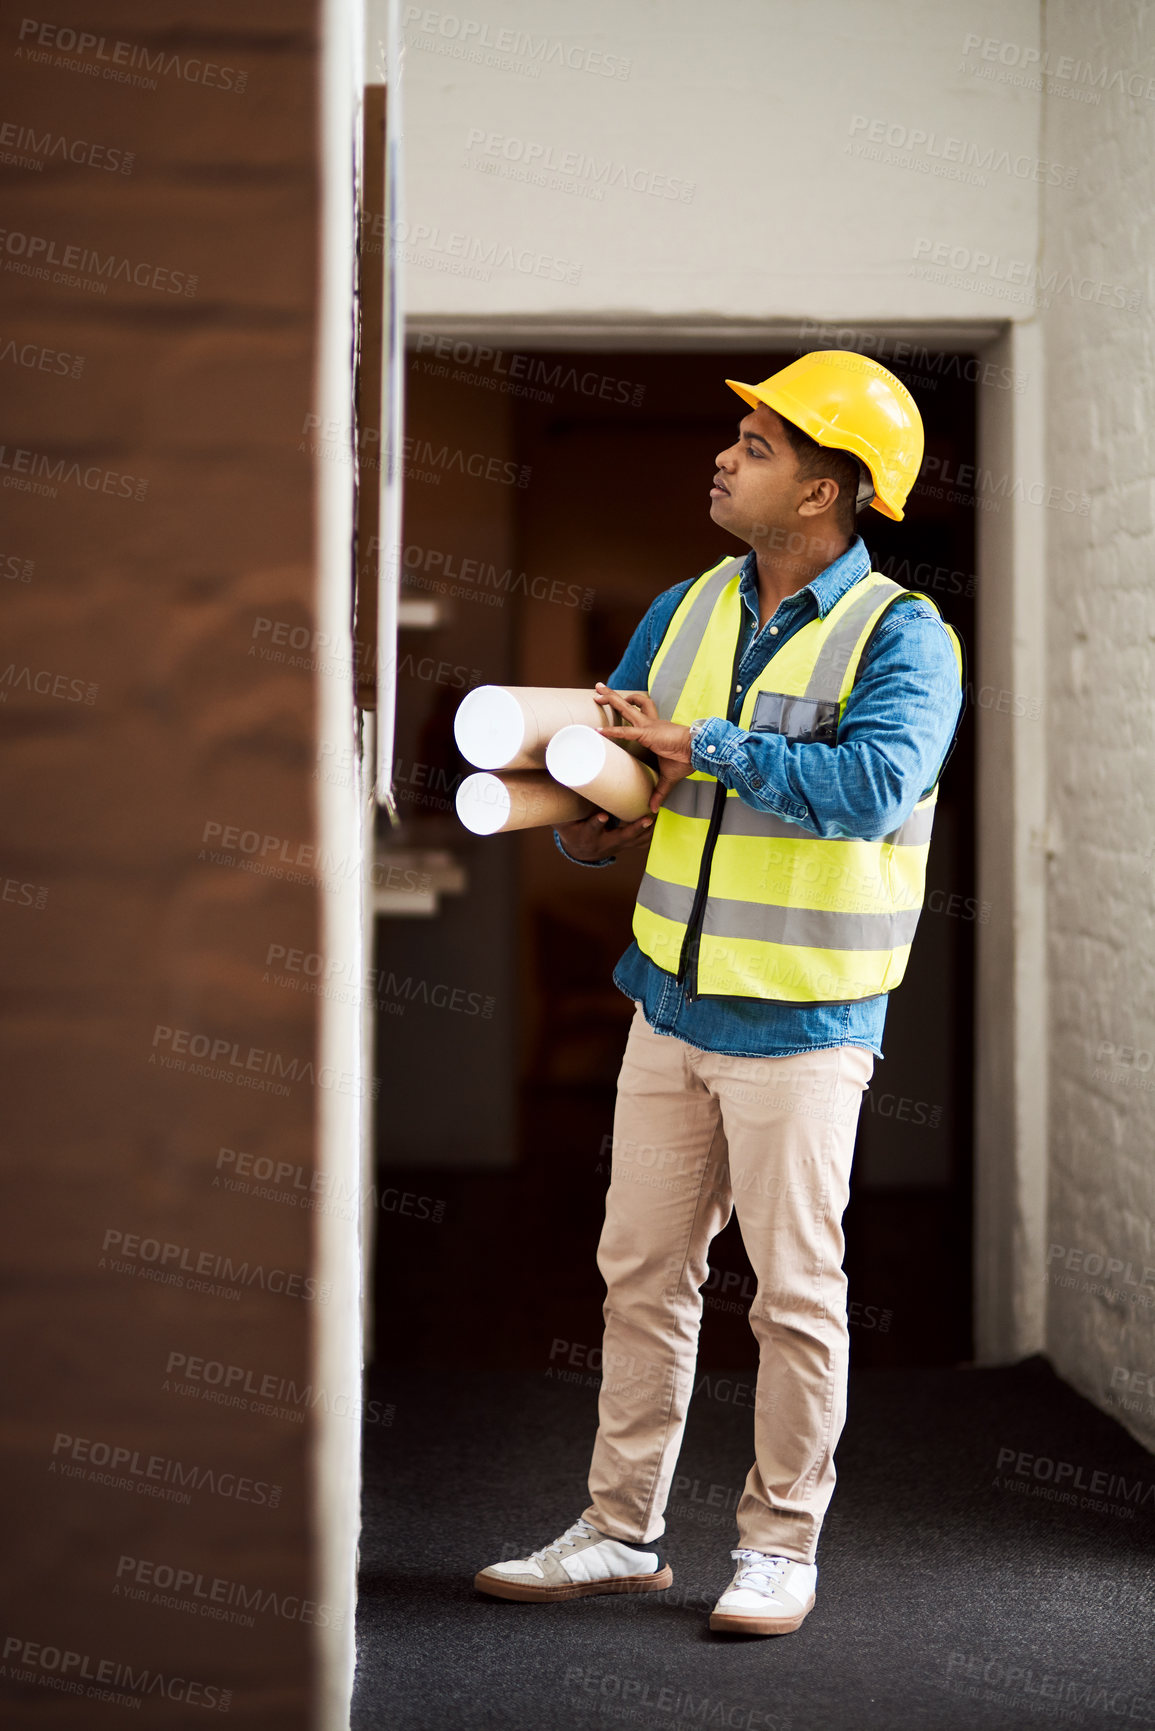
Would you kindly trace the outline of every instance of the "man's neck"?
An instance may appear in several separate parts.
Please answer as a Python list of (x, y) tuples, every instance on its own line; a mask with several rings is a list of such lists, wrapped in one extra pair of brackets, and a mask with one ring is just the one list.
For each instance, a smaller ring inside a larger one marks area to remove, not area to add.
[(803, 551), (795, 553), (787, 549), (755, 547), (760, 608), (760, 625), (766, 625), (782, 601), (811, 582), (847, 551), (852, 544), (852, 539), (827, 542), (809, 541)]

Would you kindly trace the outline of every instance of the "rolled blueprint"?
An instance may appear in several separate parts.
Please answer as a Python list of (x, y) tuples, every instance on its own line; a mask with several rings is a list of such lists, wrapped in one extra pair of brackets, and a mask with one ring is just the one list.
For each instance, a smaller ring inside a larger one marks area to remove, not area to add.
[(515, 687), (484, 685), (469, 692), (457, 709), (453, 728), (457, 745), (467, 760), (481, 770), (518, 770), (543, 767), (546, 744), (558, 730), (578, 722), (592, 729), (619, 724), (620, 719), (609, 706), (599, 705), (590, 689)]
[(614, 741), (604, 738), (590, 726), (575, 724), (560, 729), (551, 739), (546, 750), (546, 767), (557, 782), (579, 791), (600, 808), (625, 821), (632, 821), (646, 814), (656, 781), (656, 774)]
[(544, 772), (511, 774), (480, 772), (468, 776), (459, 786), (456, 796), (457, 814), (464, 826), (474, 834), (485, 835), (539, 826), (567, 823), (589, 815), (594, 808), (581, 794), (559, 784)]

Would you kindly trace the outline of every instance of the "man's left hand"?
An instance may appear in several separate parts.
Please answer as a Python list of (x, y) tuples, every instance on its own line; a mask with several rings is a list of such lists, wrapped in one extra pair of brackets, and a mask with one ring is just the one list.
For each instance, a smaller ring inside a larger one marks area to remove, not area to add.
[(690, 754), (690, 727), (661, 720), (651, 695), (641, 692), (619, 693), (598, 682), (596, 686), (596, 701), (612, 706), (625, 720), (625, 725), (597, 729), (603, 737), (642, 744), (658, 758), (659, 778), (650, 802), (650, 810), (657, 812), (673, 786), (690, 773), (693, 767)]

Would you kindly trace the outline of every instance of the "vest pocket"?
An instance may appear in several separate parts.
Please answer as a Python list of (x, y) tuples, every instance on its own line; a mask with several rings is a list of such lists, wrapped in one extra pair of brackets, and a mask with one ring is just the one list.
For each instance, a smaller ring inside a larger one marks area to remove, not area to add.
[(821, 700), (762, 690), (755, 699), (750, 730), (776, 733), (799, 743), (836, 743), (839, 708), (837, 700)]

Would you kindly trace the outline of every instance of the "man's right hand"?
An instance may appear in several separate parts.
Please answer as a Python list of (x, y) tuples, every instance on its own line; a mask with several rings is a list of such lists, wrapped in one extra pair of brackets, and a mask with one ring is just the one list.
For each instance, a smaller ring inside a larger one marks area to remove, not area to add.
[(594, 863), (629, 848), (648, 846), (652, 838), (654, 816), (650, 814), (611, 830), (607, 828), (609, 814), (600, 810), (587, 818), (556, 827), (564, 849), (576, 860)]

